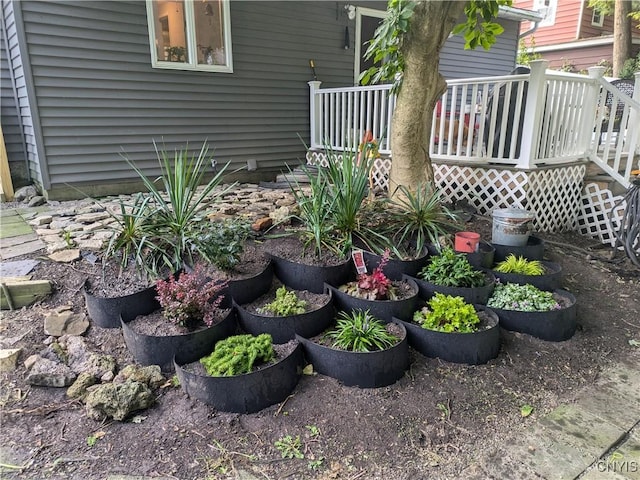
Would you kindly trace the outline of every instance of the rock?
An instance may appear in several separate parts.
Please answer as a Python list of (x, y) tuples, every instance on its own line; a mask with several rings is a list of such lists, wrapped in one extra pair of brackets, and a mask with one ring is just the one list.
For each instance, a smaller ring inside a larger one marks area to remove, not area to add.
[(105, 374), (100, 377), (101, 382), (105, 383), (113, 381), (115, 374), (112, 372), (106, 372)]
[(20, 188), (14, 192), (14, 201), (21, 202), (25, 200), (30, 199), (37, 195), (37, 191), (35, 187), (31, 185)]
[(5, 372), (14, 370), (16, 367), (18, 358), (22, 350), (20, 347), (16, 349), (0, 349), (0, 371)]
[(255, 231), (263, 231), (269, 228), (273, 225), (273, 220), (269, 217), (258, 218), (252, 225), (251, 228)]
[(67, 249), (65, 250), (57, 251), (47, 256), (53, 261), (61, 263), (70, 263), (79, 259), (80, 259), (80, 249)]
[(48, 254), (54, 254), (62, 251), (67, 249), (68, 245), (65, 241), (61, 241), (60, 240), (53, 243), (48, 243), (46, 249)]
[(79, 215), (75, 218), (75, 221), (80, 223), (87, 224), (91, 224), (110, 217), (109, 213), (103, 211), (101, 212), (88, 213)]
[(152, 388), (157, 388), (164, 384), (165, 380), (158, 365), (143, 366), (133, 365), (126, 365), (116, 376), (112, 381), (117, 384), (130, 381), (134, 381), (142, 383)]
[(59, 362), (56, 362), (49, 359), (38, 356), (27, 374), (26, 381), (31, 385), (54, 387), (66, 387), (72, 384), (76, 378), (76, 374), (67, 366)]
[(47, 335), (59, 337), (65, 335), (83, 335), (89, 327), (89, 322), (85, 314), (80, 313), (78, 314), (69, 311), (65, 311), (60, 313), (52, 313), (45, 317), (44, 324), (44, 330)]
[(35, 233), (42, 236), (51, 236), (58, 235), (63, 231), (59, 229), (47, 228), (42, 228), (40, 229), (35, 229)]
[(215, 212), (207, 215), (208, 220), (212, 222), (221, 221), (222, 221), (235, 218), (231, 215), (228, 215), (220, 213)]
[(102, 231), (98, 231), (93, 234), (93, 240), (98, 240), (103, 241), (110, 240), (113, 235), (113, 232), (104, 230), (100, 230)]
[(33, 197), (28, 201), (28, 206), (30, 207), (34, 207), (44, 205), (46, 202), (46, 198), (43, 196), (37, 195)]
[(98, 251), (101, 250), (104, 242), (102, 240), (98, 240), (94, 238), (93, 239), (81, 240), (78, 241), (77, 244), (78, 247), (83, 250), (94, 250)]
[(78, 376), (72, 385), (68, 388), (67, 393), (68, 398), (74, 398), (84, 399), (88, 393), (87, 389), (91, 386), (96, 384), (97, 380), (93, 373), (89, 372), (81, 372)]
[(269, 216), (273, 221), (273, 223), (278, 224), (283, 223), (281, 224), (286, 224), (290, 223), (290, 209), (284, 206), (276, 209), (269, 214)]
[[(95, 376), (100, 378), (103, 381), (112, 381), (115, 376), (115, 372), (117, 368), (117, 362), (113, 356), (94, 353), (91, 353), (85, 367), (89, 371)], [(75, 368), (74, 363), (71, 368)]]
[(276, 206), (281, 207), (286, 206), (290, 206), (294, 204), (295, 202), (296, 201), (292, 198), (282, 198), (284, 199), (277, 200), (275, 203)]
[(70, 220), (53, 220), (49, 225), (50, 229), (54, 229), (59, 232), (60, 232), (68, 226), (71, 222)]
[(53, 221), (53, 217), (50, 215), (42, 215), (35, 218), (35, 219), (30, 222), (30, 224), (36, 226), (47, 225), (49, 224)]
[(40, 357), (39, 355), (35, 354), (30, 356), (24, 361), (24, 365), (27, 370), (31, 369), (32, 367)]
[(97, 204), (92, 203), (87, 205), (82, 206), (78, 206), (76, 209), (76, 213), (79, 215), (90, 215), (94, 213), (103, 212), (105, 211), (105, 207), (102, 206)]
[(153, 404), (154, 398), (153, 394), (149, 388), (144, 384), (136, 381), (129, 381), (119, 384), (111, 383), (90, 387), (87, 395), (85, 398), (87, 415), (96, 420), (101, 421), (110, 418), (120, 421), (125, 419), (128, 415), (135, 411), (147, 408)]

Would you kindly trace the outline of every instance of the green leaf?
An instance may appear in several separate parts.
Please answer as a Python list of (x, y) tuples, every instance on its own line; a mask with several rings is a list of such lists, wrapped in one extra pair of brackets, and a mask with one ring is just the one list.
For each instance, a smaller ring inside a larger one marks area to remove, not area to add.
[(535, 408), (530, 405), (526, 404), (520, 407), (520, 412), (522, 417), (527, 417), (532, 413), (534, 409)]
[(640, 341), (633, 339), (631, 339), (628, 341), (629, 345), (636, 347), (640, 347)]

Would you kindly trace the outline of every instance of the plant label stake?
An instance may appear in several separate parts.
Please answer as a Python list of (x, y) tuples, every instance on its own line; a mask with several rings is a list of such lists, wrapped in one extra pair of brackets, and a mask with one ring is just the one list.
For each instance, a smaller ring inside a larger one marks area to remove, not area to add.
[(363, 251), (358, 249), (359, 250), (352, 250), (352, 258), (358, 274), (363, 274), (367, 272), (366, 264), (364, 260)]

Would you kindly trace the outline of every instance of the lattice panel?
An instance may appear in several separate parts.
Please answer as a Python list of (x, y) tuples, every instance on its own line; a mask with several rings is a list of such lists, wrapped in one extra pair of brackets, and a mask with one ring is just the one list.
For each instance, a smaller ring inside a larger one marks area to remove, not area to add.
[(525, 205), (528, 210), (536, 212), (535, 228), (540, 231), (552, 232), (559, 231), (575, 231), (576, 229), (584, 176), (587, 168), (583, 165), (576, 165), (564, 167), (532, 171), (528, 173), (527, 198)]
[[(525, 208), (537, 213), (533, 224), (535, 230), (548, 232), (574, 230), (577, 224), (583, 178), (585, 173), (585, 165), (552, 168), (541, 170), (525, 171), (440, 164), (434, 164), (435, 183), (439, 186), (444, 200), (453, 203), (464, 200), (476, 208), (477, 212), (489, 216), (494, 209), (512, 207)], [(374, 185), (384, 189), (388, 188), (388, 181), (391, 164), (391, 159), (377, 159), (373, 166), (372, 177)], [(328, 164), (324, 152), (307, 152), (307, 162), (324, 167)]]
[[(577, 221), (578, 225), (578, 231), (582, 234), (598, 239), (604, 244), (615, 246), (616, 241), (614, 233), (610, 227), (608, 219), (610, 212), (616, 203), (621, 200), (622, 196), (614, 196), (610, 190), (601, 188), (597, 183), (590, 183), (585, 186), (581, 199), (580, 209)], [(622, 202), (616, 209), (612, 219), (615, 226), (620, 225), (622, 218), (626, 202)]]

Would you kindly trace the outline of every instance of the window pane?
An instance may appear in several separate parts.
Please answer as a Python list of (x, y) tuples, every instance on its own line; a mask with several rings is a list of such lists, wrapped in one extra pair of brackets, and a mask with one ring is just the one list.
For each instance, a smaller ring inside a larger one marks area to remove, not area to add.
[(155, 39), (157, 60), (184, 63), (189, 63), (187, 43), (184, 1), (166, 0), (153, 1), (153, 5), (155, 24)]
[(194, 2), (194, 12), (196, 31), (197, 53), (197, 63), (207, 65), (226, 65), (226, 56), (224, 48), (224, 28), (222, 0), (207, 0), (200, 2)]

